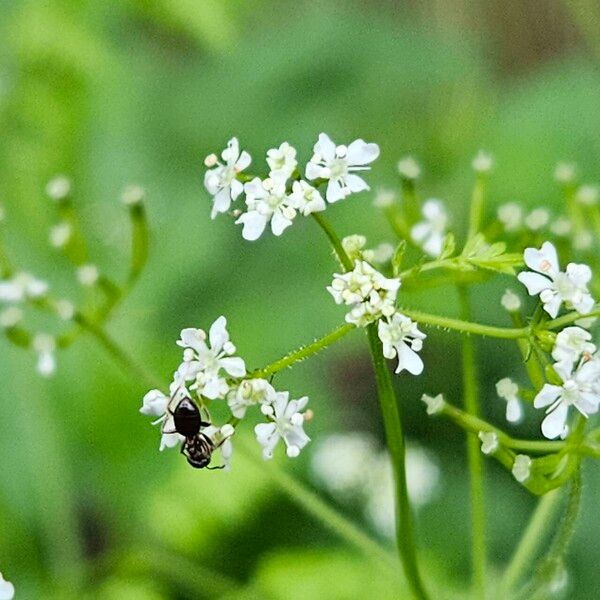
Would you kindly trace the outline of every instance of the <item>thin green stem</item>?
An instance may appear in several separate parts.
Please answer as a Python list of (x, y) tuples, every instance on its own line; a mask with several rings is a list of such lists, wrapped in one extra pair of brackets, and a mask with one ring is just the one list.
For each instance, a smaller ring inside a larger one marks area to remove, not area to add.
[(501, 588), (503, 592), (501, 596), (508, 598), (511, 590), (518, 584), (535, 558), (539, 549), (543, 545), (550, 527), (561, 503), (562, 489), (556, 489), (547, 493), (539, 500), (527, 527), (520, 540), (502, 579)]
[(403, 280), (414, 275), (419, 273), (442, 268), (447, 268), (452, 269), (456, 268), (456, 260), (452, 258), (448, 258), (444, 259), (439, 259), (426, 262), (421, 265), (407, 269), (399, 274), (399, 278)]
[(590, 313), (583, 315), (577, 312), (572, 312), (552, 320), (547, 321), (544, 325), (544, 328), (550, 330), (559, 329), (571, 324), (580, 319), (596, 317), (600, 316), (600, 306), (597, 305)]
[(530, 335), (528, 328), (505, 328), (486, 325), (470, 322), (470, 321), (435, 315), (430, 314), (400, 306), (399, 311), (413, 320), (421, 324), (459, 331), (465, 333), (471, 333), (482, 336), (493, 337), (504, 339), (513, 339), (526, 338)]
[(474, 185), (470, 207), (469, 222), (469, 227), (467, 237), (468, 241), (475, 236), (479, 231), (483, 217), (485, 194), (485, 180), (483, 174), (478, 174)]
[(306, 346), (301, 347), (282, 358), (260, 369), (253, 371), (249, 376), (253, 378), (265, 378), (286, 368), (291, 367), (298, 362), (302, 361), (326, 348), (344, 336), (356, 327), (352, 324), (347, 323), (340, 326), (328, 334)]
[(383, 353), (382, 344), (378, 336), (376, 323), (372, 323), (367, 327), (367, 331), (386, 436), (387, 445), (392, 461), (395, 481), (396, 509), (396, 533), (397, 543), (407, 579), (414, 596), (421, 600), (428, 599), (419, 571), (416, 553), (413, 525), (413, 519), (408, 496), (405, 463), (405, 444), (399, 408), (388, 368)]
[(332, 246), (344, 269), (348, 271), (352, 270), (354, 266), (352, 261), (344, 249), (340, 239), (326, 218), (320, 213), (312, 213), (312, 215), (321, 228), (327, 236)]
[[(479, 445), (479, 439), (475, 433), (467, 433), (467, 449), (470, 478), (472, 550), (473, 581), (474, 589), (477, 598), (485, 598), (486, 570), (486, 534), (485, 511), (485, 495), (483, 477), (483, 458)], [(474, 342), (470, 336), (464, 336), (462, 358), (464, 401), (466, 412), (475, 417), (479, 417), (479, 391)], [(468, 322), (471, 313), (469, 296), (466, 288), (459, 286), (458, 290), (462, 317)]]

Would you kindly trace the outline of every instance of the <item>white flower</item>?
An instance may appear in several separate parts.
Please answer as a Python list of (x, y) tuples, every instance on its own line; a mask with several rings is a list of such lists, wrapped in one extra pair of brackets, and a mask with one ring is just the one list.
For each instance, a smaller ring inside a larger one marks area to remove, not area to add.
[(281, 173), (277, 173), (271, 178), (262, 181), (258, 178), (255, 178), (244, 186), (248, 211), (244, 213), (236, 220), (236, 224), (243, 223), (242, 235), (245, 240), (254, 241), (261, 236), (269, 222), (274, 235), (280, 236), (286, 228), (290, 226), (296, 214), (292, 201), (286, 191), (286, 177)]
[(311, 470), (316, 481), (337, 497), (344, 499), (351, 495), (356, 495), (362, 492), (369, 478), (370, 467), (377, 455), (376, 444), (374, 438), (368, 434), (357, 432), (339, 434), (332, 434), (321, 440), (313, 452), (311, 460)]
[(516, 203), (512, 202), (499, 206), (497, 212), (497, 219), (503, 224), (505, 232), (512, 232), (517, 231), (522, 227), (523, 214), (522, 207)]
[(413, 180), (417, 179), (421, 175), (421, 170), (420, 166), (416, 160), (412, 156), (408, 156), (399, 160), (397, 164), (397, 168), (399, 173), (402, 177), (406, 179)]
[(347, 255), (353, 260), (359, 259), (363, 256), (363, 252), (362, 252), (366, 245), (367, 241), (366, 237), (364, 235), (354, 234), (344, 237), (342, 240), (342, 246)]
[(396, 193), (392, 190), (385, 188), (379, 188), (376, 193), (375, 198), (373, 202), (374, 206), (378, 208), (385, 208), (389, 207), (393, 205), (396, 199)]
[(586, 206), (592, 206), (597, 205), (600, 194), (598, 186), (594, 185), (583, 185), (578, 188), (576, 194), (576, 198), (578, 202)]
[(589, 250), (593, 246), (594, 242), (594, 236), (591, 231), (587, 230), (582, 230), (573, 236), (573, 246), (575, 250)]
[(570, 183), (575, 179), (576, 173), (576, 168), (574, 164), (570, 163), (561, 162), (557, 164), (554, 173), (554, 177), (557, 182), (565, 184)]
[(87, 264), (78, 268), (76, 274), (78, 280), (80, 284), (87, 287), (91, 287), (95, 285), (98, 281), (99, 277), (99, 270), (95, 265), (91, 264)]
[(40, 298), (45, 295), (48, 289), (48, 285), (46, 282), (36, 278), (30, 274), (25, 272), (21, 272), (16, 274), (9, 280), (0, 281), (0, 302), (13, 303), (18, 303), (28, 299), (33, 300)]
[(564, 237), (570, 234), (572, 229), (572, 225), (571, 220), (564, 216), (560, 216), (551, 225), (550, 230), (556, 235), (560, 237)]
[(270, 170), (270, 178), (276, 173), (281, 173), (286, 179), (290, 177), (296, 168), (297, 164), (296, 155), (297, 154), (296, 149), (287, 142), (283, 142), (278, 148), (274, 148), (267, 151), (267, 160)]
[(531, 468), (533, 463), (531, 458), (526, 455), (519, 454), (515, 458), (512, 469), (512, 473), (516, 480), (520, 483), (524, 483), (530, 478), (531, 474)]
[(62, 222), (51, 228), (49, 236), (49, 241), (52, 246), (56, 248), (61, 248), (65, 246), (68, 242), (71, 236), (71, 225), (67, 222)]
[(507, 289), (501, 299), (501, 303), (504, 308), (509, 312), (516, 312), (520, 310), (521, 306), (521, 300), (519, 296), (511, 290)]
[(353, 193), (369, 189), (367, 183), (354, 172), (371, 169), (367, 165), (379, 157), (379, 145), (372, 143), (367, 143), (361, 139), (357, 139), (348, 146), (341, 145), (337, 146), (326, 134), (321, 133), (317, 142), (314, 147), (314, 154), (306, 168), (306, 176), (308, 180), (323, 179), (328, 180), (326, 196), (327, 201), (332, 203), (342, 199)]
[(15, 306), (10, 306), (4, 310), (0, 314), (0, 327), (4, 329), (9, 329), (16, 326), (23, 318), (23, 311), (19, 307)]
[(434, 397), (424, 394), (421, 399), (426, 405), (426, 410), (427, 414), (431, 416), (436, 414), (440, 414), (443, 410), (445, 405), (445, 401), (442, 394), (438, 394), (438, 395)]
[(386, 358), (391, 359), (398, 357), (398, 364), (395, 372), (399, 373), (405, 369), (414, 376), (422, 373), (424, 367), (423, 362), (417, 352), (421, 350), (426, 335), (419, 330), (416, 323), (406, 316), (396, 312), (385, 321), (381, 319), (378, 323), (378, 334), (383, 346), (383, 353)]
[[(219, 428), (213, 425), (206, 427), (202, 430), (202, 433), (210, 438), (215, 448), (215, 451), (220, 453), (224, 470), (229, 471), (231, 467), (231, 460), (233, 452), (233, 446), (231, 440), (231, 438), (235, 432), (235, 429), (231, 425), (227, 424)], [(214, 461), (215, 454), (213, 452), (213, 458), (210, 460)]]
[(234, 378), (246, 376), (245, 364), (242, 358), (231, 356), (236, 353), (236, 348), (230, 341), (226, 326), (227, 322), (225, 317), (221, 316), (210, 326), (209, 335), (210, 347), (206, 342), (206, 333), (200, 329), (189, 328), (183, 329), (177, 344), (184, 348), (184, 360), (178, 370), (179, 375), (187, 381), (195, 380), (194, 384), (190, 387), (197, 390), (198, 394), (210, 399), (224, 398), (230, 389), (226, 380), (222, 375), (222, 371)]
[(391, 316), (395, 311), (395, 302), (397, 291), (400, 286), (400, 280), (386, 278), (365, 261), (355, 260), (353, 271), (342, 274), (335, 274), (331, 285), (327, 287), (337, 304), (346, 304), (352, 308), (346, 315), (345, 320), (358, 326), (364, 326), (383, 316)]
[(9, 582), (4, 579), (0, 572), (0, 600), (11, 600), (14, 598), (15, 590), (13, 584)]
[(564, 329), (558, 333), (552, 353), (552, 357), (558, 362), (566, 361), (572, 364), (577, 362), (583, 357), (588, 359), (596, 352), (596, 346), (590, 341), (592, 337), (591, 333), (580, 327), (572, 326)]
[(146, 415), (159, 417), (152, 425), (161, 424), (161, 438), (159, 450), (162, 451), (166, 448), (170, 448), (174, 447), (184, 440), (184, 437), (175, 431), (175, 426), (172, 412), (178, 403), (184, 398), (190, 396), (186, 387), (185, 387), (183, 379), (176, 373), (173, 381), (170, 385), (170, 396), (167, 396), (157, 389), (150, 390), (143, 398), (143, 404), (140, 409), (140, 413)]
[(205, 188), (213, 197), (213, 205), (210, 218), (214, 219), (218, 213), (224, 213), (228, 211), (232, 201), (236, 200), (243, 191), (243, 184), (237, 180), (236, 176), (251, 164), (251, 157), (245, 150), (240, 153), (238, 140), (234, 137), (228, 141), (227, 148), (220, 154), (225, 163), (221, 163), (215, 155), (211, 155), (205, 160), (205, 164), (214, 168), (208, 170), (205, 175), (204, 182)]
[(374, 248), (369, 250), (365, 250), (363, 253), (364, 256), (368, 261), (379, 264), (384, 264), (390, 261), (394, 255), (395, 249), (393, 245), (389, 243), (383, 242)]
[(521, 421), (523, 417), (523, 412), (520, 399), (518, 395), (519, 389), (518, 385), (509, 378), (503, 378), (496, 383), (496, 389), (498, 396), (506, 401), (506, 420), (512, 423), (517, 423)]
[(293, 182), (292, 188), (292, 192), (289, 197), (289, 204), (294, 208), (298, 210), (302, 215), (307, 216), (312, 213), (320, 212), (326, 209), (326, 204), (318, 190), (303, 180)]
[(129, 185), (124, 188), (121, 194), (121, 201), (127, 206), (134, 206), (140, 204), (143, 200), (145, 196), (145, 189), (138, 185)]
[(55, 352), (56, 348), (56, 342), (54, 337), (48, 334), (42, 333), (37, 333), (32, 341), (32, 346), (34, 350), (38, 355), (37, 371), (44, 377), (49, 377), (55, 372), (56, 368)]
[[(393, 471), (391, 461), (387, 452), (382, 452), (370, 469), (370, 475), (367, 490), (366, 516), (371, 520), (375, 527), (382, 535), (392, 538), (396, 532), (394, 481)], [(412, 505), (419, 508), (431, 502), (439, 488), (440, 478), (440, 470), (437, 462), (431, 454), (425, 450), (412, 444), (407, 446), (406, 457), (406, 471), (408, 495)]]
[(480, 150), (473, 160), (472, 163), (472, 168), (478, 173), (486, 173), (490, 171), (493, 165), (493, 160), (490, 154), (482, 150)]
[(411, 230), (411, 238), (428, 254), (433, 257), (437, 257), (441, 255), (448, 220), (448, 216), (443, 203), (439, 200), (435, 199), (430, 199), (423, 204), (422, 211), (424, 220), (413, 226)]
[(238, 418), (243, 418), (248, 407), (259, 404), (269, 404), (273, 402), (276, 392), (269, 382), (264, 379), (256, 378), (242, 381), (237, 388), (230, 390), (227, 397), (227, 402), (233, 415)]
[(563, 302), (583, 314), (587, 314), (593, 309), (594, 301), (589, 292), (587, 286), (593, 275), (588, 265), (569, 263), (565, 272), (560, 271), (556, 250), (553, 244), (545, 241), (540, 250), (532, 248), (527, 248), (524, 253), (525, 264), (535, 272), (523, 272), (518, 275), (518, 279), (526, 286), (530, 295), (539, 295), (546, 311), (552, 318), (556, 317)]
[(564, 382), (561, 386), (549, 384), (545, 384), (535, 398), (534, 403), (535, 408), (546, 408), (546, 414), (541, 427), (543, 435), (551, 440), (560, 436), (564, 438), (568, 432), (567, 419), (569, 408), (572, 405), (584, 416), (598, 412), (600, 401), (600, 360), (594, 359), (592, 360), (583, 360), (574, 370), (574, 365), (568, 361), (556, 363), (554, 369)]
[(258, 443), (263, 447), (263, 458), (268, 459), (272, 458), (274, 449), (277, 445), (280, 439), (284, 440), (287, 448), (286, 452), (288, 457), (293, 458), (298, 456), (301, 450), (310, 440), (303, 429), (304, 416), (301, 412), (308, 402), (308, 397), (303, 397), (297, 400), (289, 400), (289, 392), (276, 392), (272, 405), (263, 405), (262, 412), (270, 419), (270, 423), (263, 423), (256, 425), (255, 432)]
[(550, 213), (547, 209), (543, 208), (536, 208), (529, 213), (525, 218), (524, 222), (526, 227), (532, 231), (537, 231), (545, 227), (549, 223), (550, 219)]
[(62, 320), (67, 321), (71, 320), (75, 313), (75, 307), (69, 300), (61, 299), (56, 302), (54, 307), (58, 315)]
[(478, 436), (482, 443), (481, 448), (482, 453), (486, 455), (490, 455), (494, 453), (499, 447), (499, 442), (497, 433), (492, 431), (480, 431)]
[(52, 199), (56, 201), (61, 201), (65, 199), (70, 195), (71, 189), (71, 180), (65, 176), (57, 176), (48, 182), (46, 186), (46, 194)]

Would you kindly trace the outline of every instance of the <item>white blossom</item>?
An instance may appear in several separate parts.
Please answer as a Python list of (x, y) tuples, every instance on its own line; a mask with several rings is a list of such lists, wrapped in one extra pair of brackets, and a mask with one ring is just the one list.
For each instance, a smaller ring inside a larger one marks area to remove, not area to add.
[(525, 264), (535, 272), (521, 272), (518, 276), (519, 281), (525, 285), (530, 295), (539, 295), (546, 311), (554, 319), (557, 315), (562, 303), (566, 303), (567, 307), (572, 307), (583, 315), (587, 314), (593, 309), (594, 301), (589, 292), (587, 285), (591, 279), (592, 275), (591, 269), (585, 264), (568, 263), (565, 273), (560, 271), (556, 250), (553, 244), (545, 241), (540, 250), (533, 248), (527, 248), (524, 253)]
[(570, 163), (561, 162), (556, 165), (554, 173), (555, 180), (559, 183), (566, 184), (571, 183), (575, 179), (576, 173), (576, 168), (574, 164)]
[(71, 225), (67, 222), (62, 222), (51, 228), (49, 236), (49, 241), (51, 245), (56, 248), (61, 248), (65, 246), (69, 241), (72, 233), (71, 229)]
[(426, 407), (426, 411), (428, 415), (432, 416), (438, 414), (442, 412), (446, 403), (442, 394), (439, 394), (434, 397), (423, 393), (421, 400), (425, 403)]
[(318, 190), (303, 180), (293, 182), (292, 188), (292, 192), (289, 197), (289, 204), (304, 216), (308, 216), (309, 214), (322, 211), (326, 209), (326, 204)]
[(480, 150), (473, 160), (472, 163), (472, 168), (478, 173), (486, 173), (490, 171), (493, 165), (493, 160), (490, 154), (482, 150)]
[(496, 383), (496, 387), (497, 395), (502, 399), (506, 401), (506, 420), (512, 423), (517, 423), (521, 421), (523, 417), (523, 411), (520, 400), (518, 395), (519, 391), (518, 385), (509, 378), (503, 378)]
[(10, 279), (0, 281), (0, 302), (11, 303), (19, 303), (28, 300), (33, 300), (38, 299), (44, 296), (48, 290), (48, 285), (45, 281), (41, 280), (26, 272), (21, 272), (16, 274)]
[(4, 579), (0, 572), (0, 600), (13, 600), (15, 593), (15, 589), (12, 583)]
[(420, 177), (421, 171), (420, 165), (418, 163), (412, 156), (406, 156), (398, 161), (397, 166), (398, 171), (400, 175), (406, 179), (414, 180)]
[(530, 478), (532, 465), (533, 463), (531, 457), (526, 455), (520, 454), (515, 457), (512, 469), (512, 473), (516, 480), (520, 483), (524, 483)]
[(376, 193), (375, 198), (373, 202), (374, 206), (378, 208), (385, 208), (389, 207), (393, 205), (396, 199), (396, 193), (392, 190), (385, 188), (379, 188)]
[(338, 498), (345, 499), (349, 496), (358, 495), (362, 493), (368, 481), (371, 466), (377, 455), (377, 448), (374, 438), (367, 434), (359, 432), (332, 434), (321, 440), (313, 451), (311, 459), (311, 470), (316, 481)]
[(448, 222), (448, 216), (444, 204), (440, 200), (434, 199), (430, 199), (423, 204), (422, 211), (424, 220), (413, 226), (411, 230), (411, 237), (415, 243), (419, 245), (427, 254), (433, 257), (439, 257), (443, 249), (444, 239)]
[(576, 193), (576, 197), (577, 201), (583, 205), (588, 206), (593, 206), (597, 204), (600, 196), (600, 191), (597, 185), (583, 185), (578, 188)]
[(270, 422), (256, 425), (255, 432), (258, 443), (263, 447), (263, 458), (268, 459), (272, 458), (274, 449), (281, 438), (285, 441), (287, 456), (291, 458), (297, 457), (302, 449), (310, 440), (303, 428), (305, 418), (302, 412), (308, 402), (308, 397), (303, 397), (297, 400), (289, 400), (289, 392), (277, 392), (271, 405), (262, 405), (261, 411), (269, 418)]
[(285, 179), (289, 178), (297, 167), (296, 153), (297, 155), (296, 149), (287, 142), (283, 142), (278, 148), (274, 148), (267, 151), (267, 160), (270, 170), (270, 177), (276, 174), (282, 174)]
[(501, 303), (504, 308), (509, 312), (516, 312), (520, 310), (521, 306), (521, 300), (519, 296), (515, 292), (508, 288), (503, 295), (501, 299)]
[(213, 205), (210, 218), (214, 219), (218, 213), (224, 213), (228, 211), (232, 201), (236, 200), (243, 191), (243, 184), (237, 180), (237, 175), (249, 166), (251, 162), (251, 156), (245, 151), (240, 152), (238, 139), (234, 137), (230, 139), (225, 150), (221, 154), (222, 164), (214, 154), (208, 156), (205, 160), (205, 165), (211, 167), (205, 174), (204, 183), (207, 190), (213, 197)]
[(364, 235), (354, 234), (343, 238), (341, 243), (344, 250), (351, 260), (357, 260), (363, 257), (363, 251), (366, 245), (367, 241), (366, 237)]
[(244, 380), (235, 388), (230, 390), (227, 396), (227, 402), (233, 415), (238, 418), (243, 418), (248, 407), (260, 404), (272, 404), (276, 393), (273, 387), (267, 380), (258, 378)]
[(10, 306), (4, 310), (0, 314), (0, 328), (7, 329), (14, 327), (22, 320), (23, 316), (23, 311), (19, 307), (15, 306)]
[(293, 202), (286, 192), (286, 177), (281, 173), (275, 173), (273, 177), (262, 181), (258, 178), (255, 178), (244, 186), (248, 211), (244, 213), (236, 220), (236, 224), (243, 224), (242, 237), (252, 242), (260, 237), (269, 223), (274, 235), (280, 236), (286, 228), (291, 225), (296, 213)]
[(497, 451), (499, 447), (499, 441), (497, 433), (493, 431), (480, 431), (478, 435), (481, 442), (481, 452), (486, 455), (490, 455)]
[(317, 142), (314, 147), (314, 154), (306, 167), (306, 176), (308, 180), (323, 179), (328, 180), (326, 198), (328, 202), (332, 203), (345, 198), (351, 194), (369, 189), (367, 183), (355, 173), (357, 172), (371, 169), (367, 165), (379, 157), (379, 145), (372, 143), (367, 143), (359, 138), (347, 146), (343, 145), (336, 146), (332, 140), (325, 134), (321, 133)]
[(44, 377), (48, 377), (54, 374), (56, 367), (55, 353), (56, 347), (56, 341), (54, 337), (45, 333), (37, 333), (32, 340), (32, 346), (34, 350), (38, 355), (37, 369), (40, 375)]
[(394, 255), (395, 249), (393, 245), (389, 243), (384, 242), (372, 249), (365, 250), (363, 254), (366, 260), (373, 263), (381, 264), (385, 264), (389, 262)]
[(145, 196), (145, 192), (144, 188), (138, 185), (133, 184), (125, 187), (121, 194), (121, 201), (127, 206), (134, 206), (140, 204), (143, 200)]
[(398, 363), (395, 372), (399, 373), (405, 369), (414, 376), (422, 373), (424, 367), (423, 362), (417, 352), (421, 350), (426, 335), (419, 330), (416, 323), (406, 316), (397, 312), (385, 320), (381, 319), (378, 323), (378, 334), (383, 346), (383, 355), (389, 359), (398, 358)]
[(497, 209), (497, 219), (503, 224), (505, 232), (513, 232), (517, 231), (521, 228), (523, 219), (523, 211), (521, 206), (513, 201), (502, 205)]
[(556, 363), (553, 368), (563, 381), (562, 385), (545, 384), (535, 398), (534, 403), (535, 408), (546, 408), (546, 414), (541, 427), (543, 435), (551, 440), (560, 437), (564, 438), (568, 432), (567, 420), (569, 407), (573, 406), (585, 417), (598, 411), (600, 400), (600, 359), (584, 360), (577, 366), (567, 361)]
[(565, 237), (571, 233), (572, 229), (572, 224), (569, 218), (564, 216), (560, 216), (551, 224), (550, 228), (552, 232), (557, 236), (561, 237)]
[(51, 200), (61, 201), (67, 198), (71, 192), (71, 180), (65, 176), (60, 175), (50, 180), (46, 186), (46, 193)]
[(391, 316), (395, 311), (395, 302), (397, 291), (400, 286), (400, 279), (389, 279), (384, 276), (365, 261), (355, 260), (353, 271), (342, 274), (335, 274), (331, 285), (327, 287), (337, 304), (344, 304), (352, 308), (346, 315), (345, 320), (358, 326), (364, 326), (383, 316)]
[(543, 208), (536, 208), (529, 213), (525, 218), (524, 222), (526, 227), (532, 231), (537, 231), (545, 227), (549, 223), (550, 219), (550, 213), (547, 209)]
[(179, 375), (186, 381), (195, 381), (190, 387), (196, 390), (198, 394), (210, 399), (224, 398), (230, 389), (227, 381), (222, 372), (234, 378), (244, 377), (246, 373), (245, 363), (242, 358), (234, 357), (236, 349), (229, 339), (229, 335), (226, 328), (227, 322), (225, 316), (220, 316), (210, 327), (208, 338), (211, 346), (206, 343), (206, 334), (202, 329), (189, 328), (183, 329), (177, 344), (184, 348), (184, 360), (178, 370)]
[(231, 467), (231, 462), (233, 451), (233, 447), (231, 438), (235, 432), (233, 426), (227, 424), (219, 428), (213, 425), (206, 427), (201, 432), (208, 437), (214, 445), (215, 451), (212, 456), (213, 462), (220, 453), (221, 460), (225, 471), (229, 471)]
[(552, 353), (552, 357), (558, 362), (567, 362), (573, 364), (577, 362), (583, 357), (588, 359), (596, 352), (596, 346), (591, 342), (592, 336), (590, 332), (580, 327), (572, 326), (564, 329), (558, 333)]
[(97, 283), (100, 276), (99, 271), (96, 265), (90, 264), (85, 264), (78, 268), (76, 274), (78, 280), (81, 285), (88, 287), (93, 287)]

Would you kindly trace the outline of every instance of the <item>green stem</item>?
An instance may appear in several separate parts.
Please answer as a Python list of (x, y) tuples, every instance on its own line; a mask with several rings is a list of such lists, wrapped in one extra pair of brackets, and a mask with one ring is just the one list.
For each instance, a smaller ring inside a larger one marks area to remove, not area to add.
[[(479, 445), (479, 439), (475, 433), (467, 433), (467, 449), (470, 474), (471, 517), (473, 582), (476, 598), (485, 598), (486, 570), (486, 534), (485, 511), (485, 495), (483, 477), (483, 458)], [(463, 358), (462, 362), (463, 374), (463, 388), (465, 408), (467, 413), (475, 417), (479, 417), (479, 391), (474, 342), (470, 336), (464, 336), (463, 341)], [(469, 296), (466, 288), (458, 286), (462, 317), (468, 321), (471, 313)]]
[(505, 328), (479, 324), (464, 320), (430, 314), (415, 310), (400, 307), (398, 311), (420, 324), (434, 326), (459, 331), (465, 333), (471, 333), (482, 336), (493, 337), (504, 339), (513, 339), (526, 338), (530, 335), (528, 328)]
[(577, 312), (572, 312), (552, 320), (547, 321), (544, 325), (544, 328), (549, 330), (558, 329), (562, 328), (573, 323), (578, 320), (584, 318), (589, 318), (596, 317), (600, 316), (600, 306), (597, 305), (590, 313), (583, 315)]
[(304, 360), (309, 357), (326, 348), (344, 336), (356, 327), (352, 324), (345, 323), (323, 337), (316, 340), (310, 344), (302, 347), (290, 353), (284, 357), (260, 369), (253, 371), (249, 376), (253, 378), (265, 378), (284, 369), (292, 366), (296, 363)]
[(337, 256), (345, 271), (350, 271), (353, 269), (354, 265), (352, 261), (345, 251), (343, 247), (340, 239), (330, 224), (321, 213), (312, 213), (312, 215), (321, 228), (327, 236)]
[(387, 446), (392, 460), (396, 490), (396, 531), (397, 543), (407, 579), (414, 596), (421, 600), (428, 599), (419, 571), (416, 555), (412, 515), (408, 495), (405, 465), (405, 444), (398, 404), (387, 365), (383, 353), (382, 344), (378, 336), (376, 322), (367, 326), (367, 331), (377, 385), (378, 393), (386, 435)]
[(476, 178), (471, 200), (469, 220), (469, 227), (467, 237), (468, 240), (472, 239), (480, 230), (483, 214), (484, 204), (485, 180), (483, 174), (478, 174)]
[[(530, 351), (530, 343), (524, 337), (516, 340), (522, 357), (531, 383), (537, 389), (541, 389), (545, 382), (545, 376), (539, 358), (536, 353)], [(520, 314), (512, 312), (511, 316), (513, 323), (516, 327), (523, 327), (523, 322)]]
[(501, 584), (502, 596), (508, 598), (511, 591), (519, 582), (534, 560), (538, 550), (543, 544), (556, 513), (561, 503), (562, 489), (557, 489), (547, 493), (539, 500), (532, 517), (516, 549), (506, 570)]

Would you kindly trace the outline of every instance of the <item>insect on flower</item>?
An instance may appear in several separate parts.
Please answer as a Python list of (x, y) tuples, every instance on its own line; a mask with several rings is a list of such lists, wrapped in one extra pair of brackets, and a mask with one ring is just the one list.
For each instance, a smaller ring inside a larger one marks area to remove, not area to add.
[(171, 431), (163, 431), (163, 433), (178, 433), (185, 438), (181, 446), (181, 453), (185, 455), (188, 463), (193, 467), (199, 469), (206, 468), (210, 470), (224, 468), (225, 465), (214, 467), (209, 467), (213, 452), (226, 441), (227, 437), (217, 444), (200, 428), (212, 427), (210, 421), (204, 421), (197, 405), (191, 398), (185, 396), (178, 403), (173, 411), (168, 408), (168, 412), (172, 415), (175, 429)]

